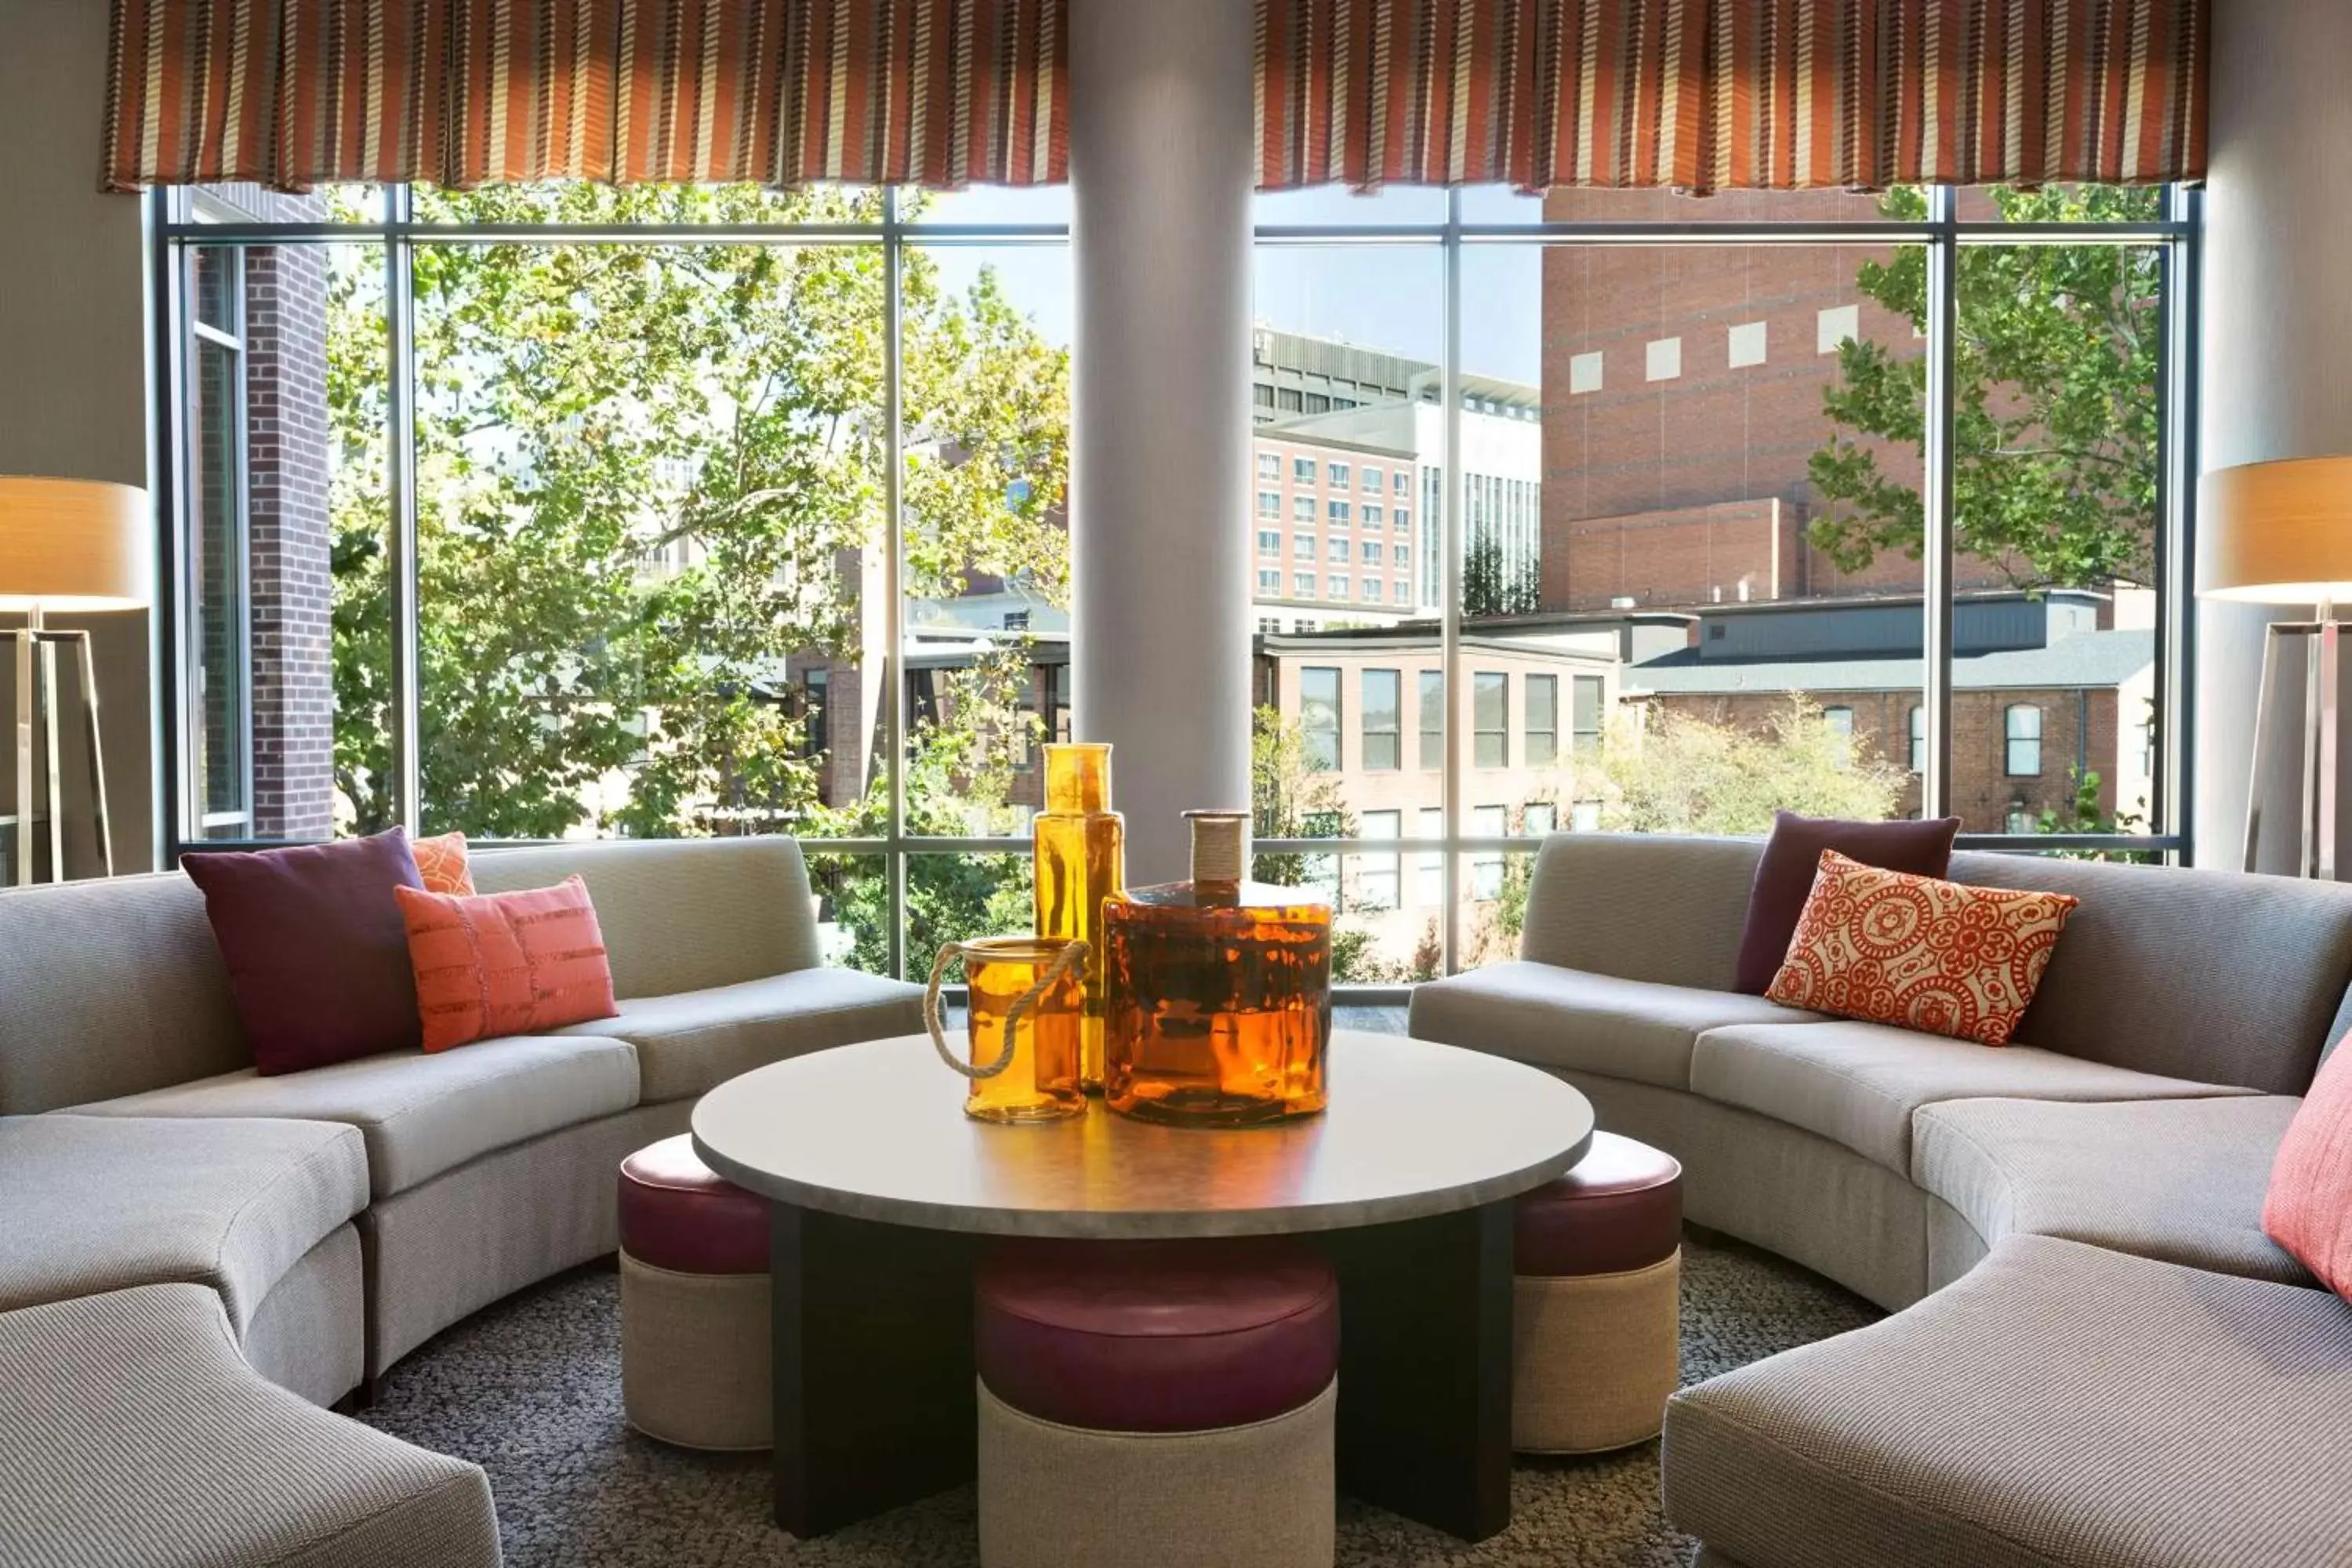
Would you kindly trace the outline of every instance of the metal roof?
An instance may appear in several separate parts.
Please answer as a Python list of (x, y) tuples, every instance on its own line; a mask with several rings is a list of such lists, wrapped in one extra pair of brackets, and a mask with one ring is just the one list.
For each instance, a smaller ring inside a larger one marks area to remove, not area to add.
[[(1625, 695), (1726, 695), (1754, 692), (1917, 690), (1922, 685), (1925, 661), (1916, 658), (1830, 658), (1758, 662), (1701, 661), (1688, 649), (1626, 668), (1621, 679)], [(1955, 689), (2105, 689), (2119, 687), (2154, 663), (2155, 633), (2144, 628), (2081, 633), (2041, 647), (1999, 651), (1954, 658), (1952, 668)]]

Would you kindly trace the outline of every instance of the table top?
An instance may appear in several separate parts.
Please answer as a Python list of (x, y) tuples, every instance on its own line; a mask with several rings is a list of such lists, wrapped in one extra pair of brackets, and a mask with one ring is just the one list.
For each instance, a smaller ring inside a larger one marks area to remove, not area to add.
[(1583, 1095), (1549, 1073), (1494, 1056), (1404, 1037), (1339, 1030), (1330, 1043), (1328, 1110), (1319, 1115), (1256, 1128), (1203, 1129), (1141, 1123), (1091, 1101), (1085, 1115), (1041, 1124), (982, 1124), (961, 1114), (966, 1081), (938, 1062), (928, 1037), (913, 1036), (832, 1048), (754, 1069), (710, 1090), (692, 1112), (694, 1145), (710, 1166), (733, 1183), (773, 1199), (852, 1217), (928, 1228), (987, 1234), (1122, 1239), (1299, 1233), (1420, 1218), (1505, 1199), (1560, 1175), (1584, 1155), (1594, 1117)]

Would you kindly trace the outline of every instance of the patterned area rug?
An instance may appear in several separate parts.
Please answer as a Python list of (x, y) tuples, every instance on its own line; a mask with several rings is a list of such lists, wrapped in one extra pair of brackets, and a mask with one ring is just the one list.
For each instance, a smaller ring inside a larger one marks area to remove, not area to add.
[[(392, 1370), (364, 1420), (409, 1441), (479, 1462), (490, 1474), (509, 1568), (943, 1568), (977, 1563), (973, 1494), (963, 1488), (813, 1542), (795, 1541), (771, 1525), (766, 1456), (716, 1457), (667, 1448), (628, 1429), (621, 1415), (616, 1273), (593, 1265), (517, 1295), (449, 1331)], [(1444, 1564), (1448, 1568), (1585, 1568), (1687, 1563), (1693, 1544), (1668, 1530), (1659, 1514), (1656, 1443), (1597, 1459), (1519, 1462), (1513, 1481), (1514, 1521), (1506, 1532), (1474, 1548), (1373, 1508), (1340, 1501), (1338, 1560), (1342, 1568)], [(1796, 1267), (1738, 1245), (1693, 1242), (1685, 1247), (1682, 1375), (1689, 1383), (1874, 1320), (1876, 1309)]]

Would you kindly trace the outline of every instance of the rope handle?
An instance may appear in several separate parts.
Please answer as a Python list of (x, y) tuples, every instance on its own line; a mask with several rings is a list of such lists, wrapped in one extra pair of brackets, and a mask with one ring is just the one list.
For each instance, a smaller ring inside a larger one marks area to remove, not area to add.
[(933, 965), (924, 1003), (924, 1016), (932, 1042), (942, 1062), (975, 1081), (988, 1079), (1005, 1072), (1013, 1059), (1020, 1019), (1058, 979), (1083, 964), (1090, 951), (1084, 941), (1072, 940), (1055, 955), (1034, 984), (1017, 999), (1006, 1012), (1003, 1044), (997, 1058), (985, 1067), (971, 1065), (959, 1058), (947, 1042), (941, 1014), (941, 988), (948, 965), (965, 951), (962, 943), (950, 942), (941, 947)]

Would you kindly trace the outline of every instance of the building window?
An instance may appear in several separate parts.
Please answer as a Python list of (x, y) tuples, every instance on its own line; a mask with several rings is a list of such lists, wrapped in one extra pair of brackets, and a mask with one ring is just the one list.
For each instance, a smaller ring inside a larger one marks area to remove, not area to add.
[(1395, 604), (1402, 605), (1409, 605), (1412, 601), (1412, 593), (1409, 582), (1398, 579), (1392, 585), (1392, 599)]
[(1411, 527), (1411, 517), (1409, 511), (1399, 507), (1391, 511), (1393, 532), (1409, 535)]
[(1580, 757), (1596, 756), (1601, 750), (1603, 735), (1603, 714), (1605, 700), (1605, 683), (1603, 678), (1596, 676), (1577, 676), (1572, 678), (1571, 747), (1573, 755)]
[(1347, 463), (1333, 461), (1327, 465), (1327, 482), (1335, 489), (1346, 489), (1350, 481), (1350, 468)]
[[(1358, 857), (1356, 909), (1368, 912), (1388, 911), (1399, 907), (1401, 872), (1400, 857), (1396, 851), (1365, 853)], [(1362, 838), (1393, 841), (1402, 837), (1402, 812), (1398, 810), (1365, 811), (1360, 819)]]
[[(1498, 848), (1479, 848), (1470, 854), (1471, 896), (1476, 901), (1491, 901), (1500, 896), (1505, 878), (1505, 852)], [(1472, 815), (1472, 836), (1482, 840), (1501, 839), (1508, 835), (1508, 809), (1501, 805), (1475, 806)]]
[(1925, 773), (1927, 761), (1927, 716), (1924, 705), (1913, 704), (1908, 710), (1908, 768), (1915, 773)]
[(1298, 483), (1312, 484), (1317, 478), (1317, 462), (1311, 457), (1297, 456), (1293, 458), (1293, 480)]
[(1407, 569), (1410, 565), (1410, 546), (1404, 543), (1396, 543), (1391, 548), (1391, 563), (1399, 569)]
[(1817, 314), (1817, 353), (1834, 354), (1843, 342), (1860, 340), (1859, 305), (1851, 304), (1820, 310)]
[(1371, 565), (1380, 565), (1382, 560), (1383, 546), (1379, 542), (1368, 540), (1360, 543), (1360, 557), (1363, 564)]
[(2042, 773), (2042, 711), (2037, 705), (2015, 704), (2005, 709), (2004, 722), (2005, 746), (2005, 773), (2011, 777), (2039, 776)]
[(1346, 563), (1349, 558), (1349, 544), (1347, 539), (1334, 536), (1327, 540), (1326, 556), (1328, 561), (1338, 563)]
[(1321, 772), (1337, 771), (1340, 764), (1340, 726), (1341, 722), (1340, 670), (1328, 667), (1305, 667), (1300, 671), (1300, 721), (1308, 768)]
[(1727, 334), (1727, 362), (1730, 368), (1741, 368), (1765, 363), (1767, 357), (1767, 322), (1759, 321), (1735, 324), (1729, 327)]
[(1362, 596), (1366, 603), (1378, 604), (1381, 596), (1381, 582), (1378, 577), (1366, 576), (1361, 581)]
[(1508, 765), (1507, 713), (1508, 676), (1499, 672), (1476, 672), (1473, 679), (1474, 733), (1474, 765), (1483, 768), (1501, 768)]
[(1271, 480), (1278, 479), (1280, 470), (1280, 458), (1278, 452), (1264, 451), (1257, 454), (1257, 473), (1261, 479)]
[(1522, 832), (1528, 836), (1539, 837), (1548, 837), (1557, 829), (1557, 809), (1553, 802), (1530, 802), (1524, 807)]
[(1315, 554), (1315, 536), (1308, 533), (1295, 533), (1292, 537), (1292, 553), (1297, 559), (1312, 561)]
[(2032, 821), (2030, 815), (2021, 804), (2013, 804), (2006, 814), (2004, 821), (2004, 832), (2012, 836), (2022, 836), (2033, 832)]
[(1558, 750), (1558, 678), (1552, 675), (1528, 675), (1523, 679), (1523, 699), (1525, 706), (1525, 763), (1529, 766), (1549, 765), (1556, 760)]
[(1418, 672), (1417, 685), (1419, 764), (1423, 771), (1438, 771), (1444, 768), (1444, 679), (1441, 670), (1424, 670)]
[(1410, 476), (1408, 470), (1401, 468), (1391, 473), (1391, 499), (1408, 497), (1410, 493)]
[(1328, 517), (1333, 526), (1349, 527), (1350, 521), (1350, 502), (1339, 500), (1332, 500), (1327, 502)]
[[(1444, 858), (1441, 849), (1430, 848), (1416, 855), (1416, 902), (1426, 907), (1442, 907), (1450, 901), (1445, 889)], [(1443, 809), (1436, 807), (1423, 807), (1418, 812), (1416, 837), (1433, 845), (1442, 842), (1444, 836)]]
[(1279, 409), (1284, 412), (1297, 413), (1302, 410), (1302, 398), (1300, 391), (1296, 388), (1285, 387), (1277, 389), (1276, 397)]
[(1326, 584), (1326, 597), (1336, 600), (1345, 600), (1350, 598), (1349, 580), (1346, 575), (1334, 574), (1328, 576)]
[(1645, 347), (1645, 380), (1654, 382), (1678, 378), (1681, 374), (1681, 340), (1679, 336), (1650, 341)]
[(1309, 598), (1315, 596), (1316, 574), (1311, 572), (1296, 572), (1294, 575), (1294, 587), (1296, 597)]
[(1569, 391), (1572, 395), (1598, 392), (1602, 386), (1603, 357), (1600, 352), (1587, 352), (1571, 356), (1569, 365)]
[[(822, 759), (828, 748), (826, 720), (830, 670), (824, 667), (814, 667), (803, 672), (800, 681), (799, 713), (802, 724), (799, 753), (803, 759)], [(1025, 726), (1021, 732), (1025, 738)]]
[(1261, 517), (1277, 517), (1280, 510), (1280, 496), (1276, 490), (1260, 490), (1257, 494), (1257, 511)]
[(1401, 678), (1398, 670), (1385, 668), (1369, 668), (1361, 671), (1361, 766), (1368, 771), (1395, 771), (1401, 767)]
[(1281, 537), (1277, 530), (1260, 530), (1257, 534), (1258, 551), (1261, 557), (1278, 558), (1281, 552)]
[(1304, 412), (1311, 415), (1327, 413), (1330, 410), (1331, 401), (1327, 394), (1309, 392), (1304, 395)]
[(1317, 519), (1317, 509), (1315, 497), (1307, 494), (1297, 494), (1293, 497), (1293, 519), (1297, 521), (1311, 522)]
[(188, 384), (188, 563), (192, 574), (186, 670), (193, 724), (186, 738), (191, 837), (239, 838), (257, 836), (252, 809), (251, 697), (247, 443), (246, 426), (245, 255), (222, 247), (187, 253), (194, 285), (185, 359)]
[(1365, 503), (1361, 509), (1361, 525), (1368, 530), (1380, 528), (1383, 522), (1383, 508), (1376, 503)]
[(1358, 487), (1364, 491), (1376, 495), (1381, 493), (1383, 486), (1382, 472), (1377, 466), (1366, 465), (1361, 469)]
[(1850, 740), (1853, 733), (1854, 722), (1854, 710), (1849, 706), (1827, 706), (1822, 711), (1823, 722), (1832, 733)]
[(1280, 574), (1278, 570), (1267, 569), (1259, 571), (1257, 574), (1259, 593), (1269, 595), (1279, 595)]

